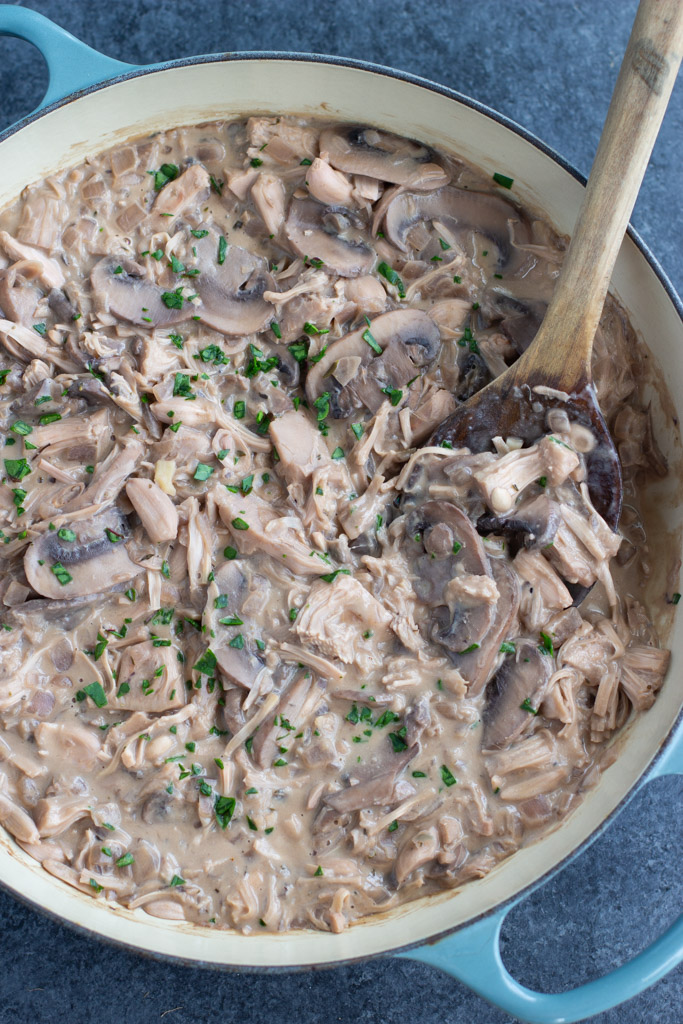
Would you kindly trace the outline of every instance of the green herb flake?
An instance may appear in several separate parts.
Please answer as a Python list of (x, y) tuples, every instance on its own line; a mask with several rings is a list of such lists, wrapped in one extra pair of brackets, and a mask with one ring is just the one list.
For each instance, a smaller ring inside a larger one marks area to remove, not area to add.
[(217, 663), (217, 660), (215, 655), (209, 647), (207, 649), (197, 663), (193, 667), (194, 670), (202, 674), (209, 676), (214, 676)]
[(442, 765), (440, 769), (441, 777), (444, 784), (448, 787), (450, 787), (456, 784), (456, 779), (450, 770), (446, 765)]
[(190, 382), (190, 377), (188, 374), (180, 373), (176, 373), (174, 377), (173, 396), (187, 397), (192, 395), (192, 390)]
[(386, 387), (382, 388), (382, 392), (388, 396), (393, 407), (396, 407), (400, 402), (403, 396), (403, 391), (400, 389)]
[(396, 287), (400, 299), (404, 299), (406, 295), (403, 282), (398, 273), (385, 262), (381, 262), (377, 268), (378, 273), (386, 279), (392, 286)]
[(4, 459), (5, 470), (10, 478), (18, 481), (30, 474), (31, 470), (30, 466), (25, 458), (15, 460), (9, 459)]
[(539, 713), (538, 709), (534, 709), (530, 702), (530, 698), (525, 698), (523, 702), (520, 704), (520, 708), (525, 711), (529, 713), (534, 715), (538, 715)]
[(213, 468), (201, 463), (198, 463), (193, 478), (198, 481), (202, 482), (208, 480), (211, 475), (213, 474), (214, 470)]
[(235, 798), (224, 796), (217, 796), (214, 805), (214, 812), (217, 822), (221, 829), (225, 830), (230, 822), (234, 813), (236, 803)]
[(52, 572), (58, 580), (63, 587), (72, 582), (73, 578), (60, 562), (55, 562), (51, 568)]
[(170, 309), (175, 309), (182, 310), (184, 298), (182, 294), (183, 290), (183, 286), (180, 287), (172, 291), (162, 292), (161, 299), (165, 306)]
[(340, 574), (351, 575), (351, 571), (348, 569), (337, 569), (332, 572), (328, 574), (324, 574), (319, 577), (323, 581), (331, 584)]
[(502, 187), (509, 190), (512, 186), (514, 182), (514, 179), (498, 172), (495, 172), (492, 177), (495, 182)]
[(17, 420), (10, 428), (13, 432), (21, 436), (25, 436), (31, 433), (33, 428), (31, 426), (20, 420)]
[(407, 748), (407, 742), (404, 735), (401, 734), (405, 732), (405, 726), (403, 729), (389, 734), (389, 739), (391, 743), (394, 753), (399, 753), (403, 751)]
[(125, 867), (134, 864), (134, 856), (130, 851), (125, 854), (115, 861), (117, 867)]
[(242, 531), (246, 531), (249, 529), (249, 525), (242, 517), (237, 517), (232, 520), (232, 526), (235, 530)]
[(541, 653), (546, 654), (552, 657), (555, 654), (553, 641), (551, 636), (544, 632), (540, 632), (540, 640), (539, 649)]
[(510, 653), (515, 653), (516, 649), (515, 643), (510, 642), (506, 641), (501, 644), (499, 649), (499, 653), (509, 654)]

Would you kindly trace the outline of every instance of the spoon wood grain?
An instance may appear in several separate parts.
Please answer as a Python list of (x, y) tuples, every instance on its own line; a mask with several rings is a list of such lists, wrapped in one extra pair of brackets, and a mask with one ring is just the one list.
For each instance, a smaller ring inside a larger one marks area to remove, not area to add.
[(613, 269), (679, 67), (683, 45), (683, 2), (679, 0), (641, 0), (617, 81), (572, 239), (546, 315), (532, 344), (510, 368), (469, 399), (437, 429), (430, 444), (449, 442), (455, 447), (466, 446), (475, 451), (490, 450), (492, 436), (518, 436), (529, 444), (547, 431), (547, 413), (553, 407), (565, 409), (571, 419), (591, 429), (597, 444), (587, 457), (588, 484), (592, 502), (613, 529), (617, 527), (621, 509), (622, 481), (618, 454), (601, 413), (592, 383), (591, 362), (593, 342)]

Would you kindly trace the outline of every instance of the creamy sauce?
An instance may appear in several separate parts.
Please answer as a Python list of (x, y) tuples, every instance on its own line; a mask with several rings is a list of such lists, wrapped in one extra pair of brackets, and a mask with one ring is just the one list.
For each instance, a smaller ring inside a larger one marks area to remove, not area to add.
[[(459, 404), (501, 372), (529, 345), (543, 316), (566, 246), (545, 221), (516, 203), (509, 179), (488, 180), (458, 159), (373, 130), (255, 117), (245, 122), (184, 128), (133, 141), (26, 190), (0, 217), (0, 428), (3, 439), (0, 671), (0, 821), (48, 871), (86, 893), (161, 917), (250, 931), (313, 927), (340, 932), (348, 923), (479, 876), (562, 818), (599, 776), (610, 740), (631, 715), (652, 705), (668, 664), (641, 598), (649, 567), (639, 497), (645, 473), (667, 473), (651, 434), (641, 356), (621, 309), (608, 299), (596, 342), (593, 376), (623, 462), (625, 505), (618, 536), (593, 509), (585, 478), (591, 434), (556, 408), (535, 444), (494, 437), (487, 453), (429, 445), (429, 436)], [(577, 610), (572, 597), (581, 586), (590, 592)]]

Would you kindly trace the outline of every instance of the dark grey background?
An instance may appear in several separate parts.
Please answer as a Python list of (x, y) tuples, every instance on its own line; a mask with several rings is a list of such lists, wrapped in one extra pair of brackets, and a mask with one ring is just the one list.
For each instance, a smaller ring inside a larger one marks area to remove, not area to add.
[[(487, 103), (533, 131), (587, 174), (636, 8), (635, 0), (427, 0), (255, 0), (227, 3), (220, 0), (33, 0), (22, 5), (42, 12), (96, 48), (125, 61), (143, 63), (228, 49), (277, 49), (345, 55), (389, 65), (436, 80)], [(0, 973), (0, 1024), (146, 1024), (163, 1018), (170, 1024), (256, 1024), (284, 1020), (302, 1024), (505, 1024), (511, 1019), (437, 971), (416, 963), (384, 960), (322, 972), (268, 976), (217, 973), (157, 963), (86, 940), (0, 893), (0, 941), (4, 953)], [(524, 984), (557, 992), (592, 978), (633, 956), (670, 924), (681, 907), (681, 782), (664, 778), (640, 793), (605, 834), (573, 864), (508, 916), (503, 932), (503, 956), (508, 967)], [(679, 80), (632, 219), (676, 285), (681, 289), (683, 122)], [(32, 47), (16, 40), (0, 39), (0, 129), (31, 110), (41, 97), (47, 80), (42, 60)], [(593, 1018), (594, 1024), (681, 1024), (683, 1017), (680, 967), (652, 989), (621, 1007)]]

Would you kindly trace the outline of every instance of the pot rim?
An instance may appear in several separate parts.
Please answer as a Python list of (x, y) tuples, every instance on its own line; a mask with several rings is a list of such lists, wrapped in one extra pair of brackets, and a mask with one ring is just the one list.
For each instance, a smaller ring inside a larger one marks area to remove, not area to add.
[[(209, 961), (149, 949), (116, 938), (62, 916), (58, 913), (33, 901), (30, 896), (14, 888), (0, 876), (0, 888), (31, 909), (87, 938), (163, 963), (174, 963), (206, 969), (255, 973), (287, 973), (306, 970), (333, 968), (406, 952), (424, 945), (435, 945), (443, 939), (494, 915), (504, 916), (514, 906), (561, 871), (601, 836), (649, 778), (656, 776), (656, 767), (665, 755), (683, 722), (683, 706), (669, 728), (647, 768), (594, 830), (553, 866), (508, 898), (466, 920), (424, 938), (399, 944), (383, 950), (355, 956), (291, 965), (260, 965)], [(64, 97), (34, 111), (0, 132), (0, 144), (40, 118), (83, 97), (130, 80), (158, 72), (205, 64), (243, 62), (284, 61), (317, 65), (337, 66), (392, 78), (453, 100), (515, 133), (585, 186), (587, 177), (557, 151), (519, 123), (476, 99), (426, 78), (383, 65), (357, 59), (331, 55), (282, 51), (232, 51), (223, 53), (199, 55), (140, 66), (68, 94)], [(650, 266), (683, 324), (683, 302), (658, 260), (636, 230), (629, 223), (626, 233)], [(363, 926), (362, 920), (352, 927)]]

